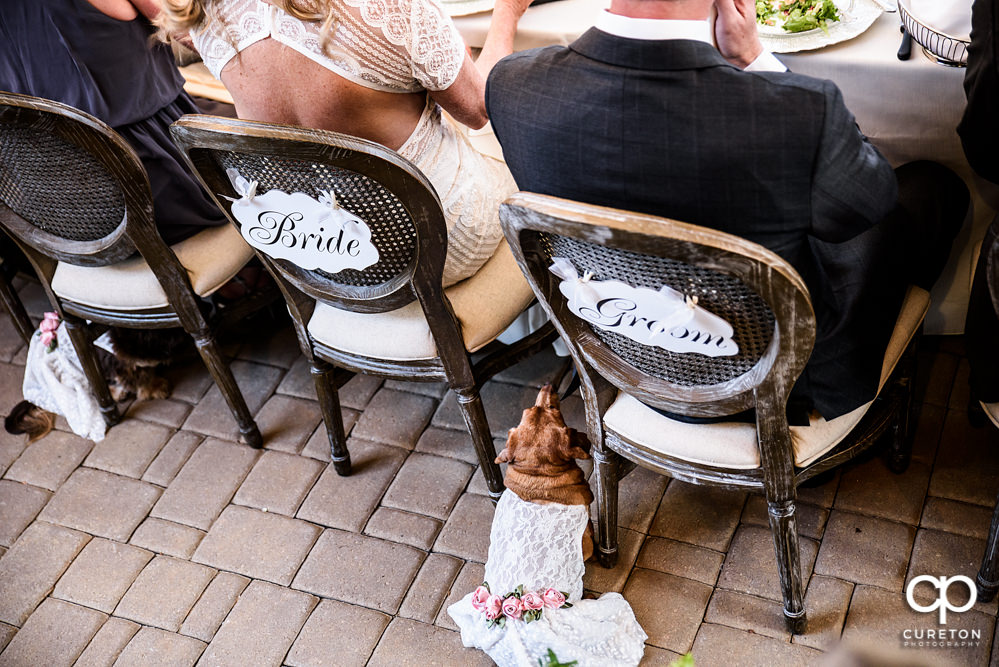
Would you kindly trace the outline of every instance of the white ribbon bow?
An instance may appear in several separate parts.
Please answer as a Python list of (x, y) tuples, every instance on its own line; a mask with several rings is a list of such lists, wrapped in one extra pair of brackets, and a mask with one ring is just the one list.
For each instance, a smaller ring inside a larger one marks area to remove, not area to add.
[[(226, 173), (234, 189), (240, 196), (240, 201), (250, 201), (254, 198), (258, 184), (255, 180), (251, 182), (241, 176), (235, 168), (227, 168)], [(232, 202), (236, 202), (236, 198), (220, 195), (224, 198)]]
[(671, 311), (651, 328), (651, 338), (668, 332), (677, 327), (688, 323), (694, 318), (697, 307), (697, 296), (690, 297), (664, 284), (658, 291), (658, 293), (666, 305)]
[(588, 284), (594, 274), (588, 270), (581, 278), (571, 261), (565, 258), (552, 258), (552, 263), (548, 270), (564, 281), (574, 283), (574, 288), (571, 300), (579, 307), (596, 308), (601, 296)]

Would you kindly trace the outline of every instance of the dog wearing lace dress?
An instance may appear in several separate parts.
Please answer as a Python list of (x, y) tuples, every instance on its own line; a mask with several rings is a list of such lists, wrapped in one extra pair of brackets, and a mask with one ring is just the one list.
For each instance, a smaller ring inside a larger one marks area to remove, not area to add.
[(497, 504), (490, 535), (490, 543), (483, 585), (447, 609), (461, 631), (463, 645), (483, 650), (501, 667), (535, 667), (552, 652), (563, 662), (578, 661), (579, 666), (637, 665), (643, 656), (645, 636), (626, 600), (617, 593), (606, 593), (598, 599), (582, 600), (584, 561), (592, 552), (593, 544), (588, 508), (594, 497), (576, 460), (589, 458), (587, 437), (564, 424), (557, 396), (550, 384), (542, 388), (534, 405), (524, 411), (520, 424), (509, 432), (506, 446), (495, 461), (508, 463), (505, 481), (507, 488)]

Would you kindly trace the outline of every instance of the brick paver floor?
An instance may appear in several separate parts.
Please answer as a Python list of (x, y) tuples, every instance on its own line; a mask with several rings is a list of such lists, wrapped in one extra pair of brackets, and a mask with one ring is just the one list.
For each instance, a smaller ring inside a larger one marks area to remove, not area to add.
[[(176, 390), (169, 399), (123, 405), (127, 417), (98, 444), (74, 436), (60, 419), (55, 432), (28, 446), (23, 437), (0, 433), (0, 666), (119, 665), (489, 665), (484, 654), (464, 648), (445, 607), (481, 582), (493, 509), (453, 397), (443, 386), (356, 377), (341, 391), (355, 474), (339, 478), (328, 464), (326, 437), (308, 370), (288, 329), (281, 326), (262, 340), (230, 346), (236, 375), (262, 428), (266, 447), (259, 451), (236, 444), (233, 420), (203, 368), (194, 363), (168, 370)], [(698, 665), (798, 665), (827, 661), (858, 641), (901, 651), (904, 631), (944, 628), (973, 645), (905, 648), (902, 660), (961, 665), (999, 663), (996, 602), (978, 603), (939, 626), (935, 614), (916, 614), (905, 602), (904, 586), (917, 575), (975, 577), (999, 483), (999, 431), (971, 426), (966, 414), (968, 370), (960, 338), (927, 338), (922, 348), (917, 395), (921, 405), (912, 465), (904, 475), (892, 475), (877, 454), (849, 464), (819, 486), (800, 489), (798, 513), (809, 631), (793, 638), (784, 626), (765, 504), (756, 496), (684, 484), (639, 469), (621, 483), (620, 562), (612, 571), (588, 564), (584, 584), (589, 593), (622, 592), (649, 636), (644, 665), (664, 665), (691, 650)], [(482, 391), (497, 442), (560, 364), (550, 352), (501, 374)], [(0, 414), (19, 401), (25, 351), (6, 315), (0, 317)], [(46, 308), (37, 284), (18, 281), (19, 292), (36, 319)], [(565, 401), (568, 422), (583, 427), (581, 401)], [(955, 585), (949, 592), (955, 607), (968, 599)], [(923, 605), (935, 601), (926, 588), (917, 596)]]

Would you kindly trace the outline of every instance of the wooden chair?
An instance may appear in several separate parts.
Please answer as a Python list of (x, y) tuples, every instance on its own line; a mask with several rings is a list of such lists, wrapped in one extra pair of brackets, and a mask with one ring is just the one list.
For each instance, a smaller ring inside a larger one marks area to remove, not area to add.
[[(580, 376), (597, 482), (598, 556), (604, 565), (613, 566), (617, 557), (617, 492), (619, 479), (637, 464), (686, 482), (764, 493), (768, 504), (786, 620), (793, 633), (805, 630), (805, 615), (795, 512), (796, 486), (849, 459), (874, 443), (880, 433), (891, 431), (894, 469), (906, 467), (911, 443), (907, 436), (910, 402), (906, 375), (897, 373), (888, 381), (897, 362), (908, 371), (914, 358), (912, 345), (930, 300), (924, 290), (910, 290), (885, 359), (879, 399), (831, 422), (814, 416), (810, 427), (789, 427), (785, 412), (789, 392), (808, 360), (815, 338), (815, 320), (808, 291), (795, 269), (773, 252), (736, 236), (667, 219), (577, 203), (536, 194), (518, 193), (501, 206), (501, 219), (507, 239), (538, 298), (568, 345)], [(656, 291), (668, 284), (731, 324), (739, 351), (734, 357), (680, 354), (637, 343), (617, 333), (594, 326), (573, 314), (559, 288), (560, 280), (548, 270), (553, 258), (567, 258), (580, 273), (592, 272), (595, 280), (615, 280)], [(756, 423), (683, 423), (668, 418), (648, 406), (691, 417), (720, 417), (754, 408)]]
[(493, 499), (502, 493), (503, 483), (479, 390), (483, 383), (499, 371), (552, 343), (556, 335), (550, 324), (512, 344), (503, 345), (494, 340), (534, 298), (505, 243), (474, 276), (442, 290), (442, 274), (447, 244), (444, 215), (434, 187), (414, 165), (379, 144), (340, 134), (265, 123), (186, 115), (172, 126), (174, 138), (211, 194), (230, 196), (236, 195), (225, 170), (235, 168), (242, 177), (258, 183), (257, 191), (303, 192), (317, 199), (323, 190), (333, 191), (340, 205), (366, 222), (380, 259), (364, 270), (345, 269), (333, 274), (301, 267), (258, 251), (258, 255), (283, 290), (305, 356), (309, 359), (329, 438), (333, 465), (341, 476), (351, 472), (333, 368), (416, 381), (446, 381), (455, 393)]
[[(991, 601), (999, 590), (999, 497), (992, 517), (982, 564), (976, 579), (978, 599), (984, 602)], [(983, 247), (981, 252), (988, 253), (986, 261), (986, 275), (993, 307), (999, 317), (999, 234), (995, 234), (989, 247)], [(980, 405), (986, 416), (993, 425), (999, 428), (999, 403), (989, 403), (981, 402)], [(999, 221), (992, 224), (999, 225)]]
[[(145, 169), (133, 150), (113, 129), (97, 119), (65, 105), (28, 96), (0, 93), (0, 224), (29, 258), (52, 304), (63, 319), (108, 426), (121, 419), (98, 365), (85, 319), (105, 325), (143, 329), (181, 326), (192, 336), (200, 354), (237, 421), (242, 442), (259, 448), (262, 437), (202, 312), (199, 299), (226, 283), (252, 256), (252, 251), (228, 225), (210, 229), (168, 248), (154, 226), (152, 197)], [(242, 306), (233, 310), (232, 317), (246, 314)]]

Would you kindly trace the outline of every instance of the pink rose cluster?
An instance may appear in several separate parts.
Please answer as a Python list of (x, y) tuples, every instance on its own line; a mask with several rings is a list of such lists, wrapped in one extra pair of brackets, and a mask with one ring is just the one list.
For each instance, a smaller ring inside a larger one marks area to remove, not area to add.
[(50, 353), (57, 346), (56, 331), (60, 323), (60, 318), (58, 314), (52, 311), (44, 313), (42, 322), (39, 327), (40, 331), (39, 335), (40, 341), (47, 349)]
[(504, 626), (507, 618), (515, 620), (522, 620), (529, 623), (539, 619), (544, 609), (552, 609), (567, 608), (573, 606), (566, 601), (566, 594), (551, 587), (543, 591), (525, 591), (523, 585), (519, 585), (515, 590), (503, 596), (492, 593), (487, 582), (485, 582), (473, 592), (471, 602), (473, 608), (484, 614), (489, 626), (497, 625)]

